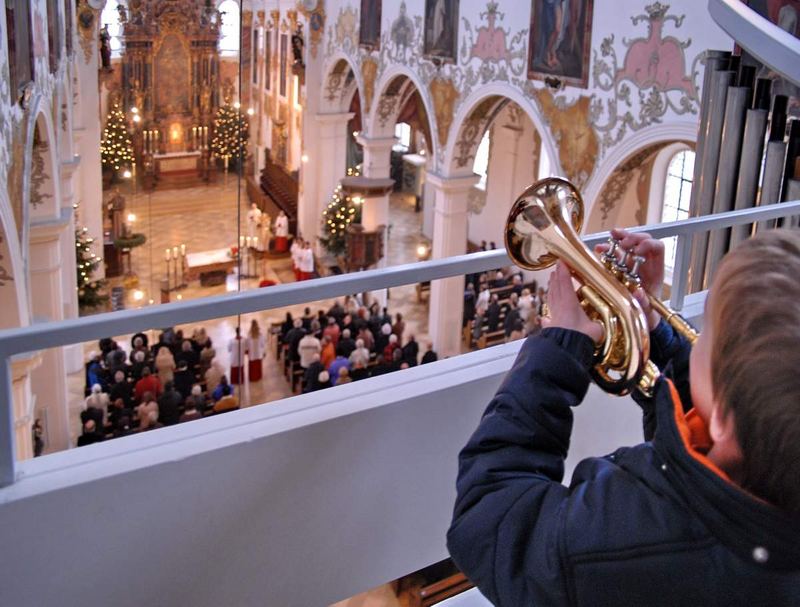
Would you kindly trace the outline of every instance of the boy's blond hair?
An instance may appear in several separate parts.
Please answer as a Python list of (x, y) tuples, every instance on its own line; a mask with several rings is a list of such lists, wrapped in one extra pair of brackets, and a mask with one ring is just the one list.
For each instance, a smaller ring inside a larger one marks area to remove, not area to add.
[(800, 516), (800, 231), (780, 229), (761, 233), (745, 242), (726, 256), (715, 277), (710, 294), (708, 313), (712, 337), (711, 372), (713, 396), (722, 407), (725, 415), (733, 414), (737, 437), (743, 456), (741, 484), (747, 490), (785, 511)]

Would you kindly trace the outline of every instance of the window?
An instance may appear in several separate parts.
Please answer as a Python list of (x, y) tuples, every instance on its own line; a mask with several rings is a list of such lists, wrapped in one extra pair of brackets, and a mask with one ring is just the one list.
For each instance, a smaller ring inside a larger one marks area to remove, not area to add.
[(238, 54), (240, 49), (240, 9), (238, 3), (234, 0), (225, 0), (219, 4), (218, 10), (222, 13), (222, 21), (220, 31), (220, 39), (219, 46), (221, 55), (226, 56), (234, 56)]
[[(694, 168), (695, 153), (689, 150), (685, 150), (675, 154), (671, 160), (667, 172), (661, 221), (669, 222), (687, 219), (689, 215), (689, 208)], [(667, 277), (671, 278), (675, 262), (677, 237), (672, 237), (663, 241), (665, 245), (665, 268)]]
[(395, 127), (395, 136), (398, 140), (396, 146), (399, 151), (408, 151), (411, 145), (411, 128), (409, 124), (405, 123), (397, 123)]
[(287, 62), (288, 42), (288, 38), (287, 34), (280, 34), (280, 63), (279, 86), (279, 93), (282, 97), (286, 97), (287, 93)]
[(490, 138), (488, 129), (483, 136), (476, 152), (473, 168), (473, 172), (481, 177), (477, 186), (485, 190), (486, 186), (488, 169)]
[(258, 61), (259, 39), (259, 29), (252, 29), (252, 61), (251, 65), (253, 80), (253, 84), (258, 84)]
[(118, 8), (120, 5), (125, 6), (125, 2), (118, 0), (109, 0), (106, 4), (101, 14), (101, 18), (100, 27), (107, 26), (110, 37), (110, 43), (112, 58), (117, 58), (121, 56), (122, 46), (121, 38), (123, 28), (119, 20), (120, 17)]
[(6, 21), (8, 46), (11, 95), (13, 99), (18, 99), (22, 88), (33, 80), (33, 68), (32, 37), (30, 17), (30, 5), (27, 0), (6, 0)]
[(74, 4), (73, 0), (63, 0), (64, 8), (64, 12), (66, 44), (67, 55), (71, 57), (73, 50), (73, 17), (70, 6)]

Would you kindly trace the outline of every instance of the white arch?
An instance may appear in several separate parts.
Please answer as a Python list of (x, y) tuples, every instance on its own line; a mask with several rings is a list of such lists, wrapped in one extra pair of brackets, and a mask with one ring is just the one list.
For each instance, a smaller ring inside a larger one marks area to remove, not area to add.
[[(26, 291), (27, 282), (25, 264), (22, 257), (20, 243), (17, 236), (16, 223), (6, 187), (0, 187), (0, 232), (2, 232), (2, 244), (0, 244), (0, 252), (3, 256), (2, 264), (10, 273), (13, 278), (12, 282), (0, 288), (0, 302), (3, 312), (0, 316), (0, 327), (7, 328), (25, 326), (30, 323), (30, 316)], [(13, 289), (13, 297), (7, 294)]]
[(426, 112), (432, 140), (429, 144), (431, 148), (431, 157), (436, 158), (440, 143), (438, 139), (438, 134), (435, 115), (427, 87), (423, 86), (418, 76), (407, 67), (399, 64), (390, 67), (385, 70), (375, 85), (374, 94), (369, 112), (364, 123), (367, 135), (371, 137), (379, 136), (381, 132), (389, 134), (385, 136), (394, 136), (394, 124), (389, 127), (379, 127), (377, 123), (377, 112), (379, 105), (379, 101), (392, 81), (401, 76), (406, 77), (413, 85), (419, 94)]
[(359, 96), (363, 123), (365, 103), (362, 73), (351, 57), (341, 51), (338, 51), (327, 58), (323, 66), (322, 72), (324, 76), (322, 80), (322, 88), (320, 91), (319, 106), (322, 113), (335, 113), (348, 111), (348, 108), (338, 105), (334, 106), (325, 96), (326, 91), (325, 88), (329, 78), (336, 66), (341, 61), (345, 61), (352, 72), (353, 72)]
[[(72, 137), (73, 127), (73, 117), (70, 79), (68, 75), (58, 86), (57, 102), (57, 113), (59, 118), (59, 122), (56, 126), (58, 134), (57, 140), (58, 154), (66, 161), (71, 160), (73, 156), (74, 144)], [(66, 131), (61, 126), (62, 112), (66, 114)]]
[[(447, 147), (444, 158), (444, 171), (456, 173), (455, 163), (456, 147), (459, 132), (464, 124), (469, 118), (473, 110), (485, 99), (493, 96), (506, 98), (517, 104), (526, 114), (541, 137), (542, 147), (542, 152), (547, 154), (554, 174), (563, 174), (558, 154), (558, 148), (553, 139), (549, 127), (530, 98), (522, 94), (520, 90), (503, 83), (494, 82), (480, 87), (469, 96), (459, 107), (450, 130)], [(473, 167), (469, 166), (467, 171), (471, 172)]]
[(654, 143), (682, 141), (695, 144), (697, 135), (697, 123), (682, 122), (678, 123), (655, 125), (649, 126), (635, 133), (613, 148), (596, 169), (583, 191), (584, 199), (587, 205), (584, 216), (589, 217), (593, 206), (606, 182), (618, 166), (638, 151)]

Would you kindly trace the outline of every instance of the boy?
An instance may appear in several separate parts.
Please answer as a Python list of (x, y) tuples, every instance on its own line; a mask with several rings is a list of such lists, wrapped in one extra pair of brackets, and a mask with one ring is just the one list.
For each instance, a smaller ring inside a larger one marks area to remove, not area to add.
[[(578, 303), (568, 269), (561, 262), (551, 278), (548, 300), (551, 313), (548, 329), (524, 342), (516, 361), (460, 456), (457, 502), (447, 544), (456, 563), (495, 605), (612, 605), (633, 606), (720, 605), (800, 605), (800, 232), (777, 230), (754, 237), (725, 257), (707, 299), (704, 331), (693, 348), (643, 302), (651, 331), (651, 359), (665, 372), (652, 399), (636, 397), (644, 412), (645, 443), (579, 463), (569, 488), (561, 485), (572, 426), (571, 407), (579, 405), (587, 392), (594, 345), (604, 328), (588, 319)], [(644, 288), (658, 296), (663, 282), (663, 245), (646, 235), (615, 231), (623, 247), (647, 258), (641, 272)]]

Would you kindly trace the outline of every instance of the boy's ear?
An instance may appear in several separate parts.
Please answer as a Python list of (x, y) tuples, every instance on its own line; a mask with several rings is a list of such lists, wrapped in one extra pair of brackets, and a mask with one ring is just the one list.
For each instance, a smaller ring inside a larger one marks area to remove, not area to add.
[(736, 440), (736, 432), (734, 416), (732, 412), (725, 413), (721, 405), (715, 401), (712, 408), (709, 423), (709, 433), (713, 442), (716, 444), (729, 443)]

